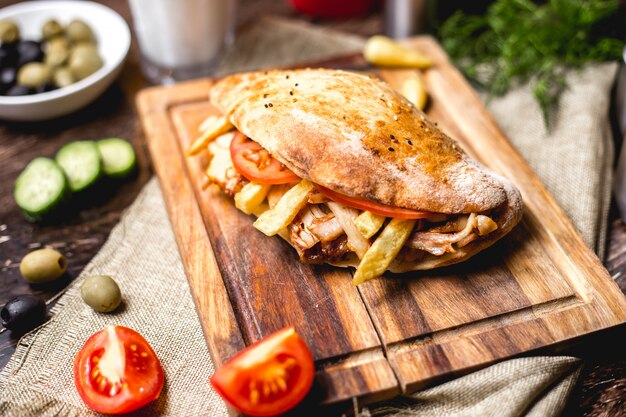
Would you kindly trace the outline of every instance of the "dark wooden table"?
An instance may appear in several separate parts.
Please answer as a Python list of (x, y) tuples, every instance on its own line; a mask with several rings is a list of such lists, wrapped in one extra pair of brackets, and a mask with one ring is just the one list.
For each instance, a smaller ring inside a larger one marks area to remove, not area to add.
[[(134, 96), (146, 83), (140, 72), (137, 45), (133, 42), (129, 59), (119, 81), (91, 105), (75, 114), (54, 121), (39, 123), (18, 123), (0, 122), (0, 306), (16, 294), (33, 293), (50, 299), (60, 292), (75, 278), (103, 244), (112, 228), (152, 174), (152, 169), (134, 106)], [(53, 156), (58, 148), (69, 141), (81, 139), (96, 139), (117, 136), (131, 140), (138, 154), (139, 170), (136, 177), (122, 183), (110, 185), (95, 195), (76, 201), (76, 211), (60, 224), (38, 225), (27, 223), (16, 208), (12, 195), (14, 181), (27, 162), (37, 156)], [(620, 330), (604, 336), (591, 336), (573, 352), (585, 358), (585, 367), (577, 387), (569, 402), (566, 415), (612, 416), (626, 409), (626, 362), (623, 345), (618, 344), (625, 332)], [(21, 259), (28, 251), (45, 245), (58, 248), (69, 258), (69, 273), (56, 284), (37, 288), (28, 285), (21, 279), (18, 268)], [(606, 266), (626, 293), (626, 227), (613, 209), (610, 221), (609, 249)], [(296, 17), (283, 1), (263, 0), (241, 0), (239, 21), (243, 24), (262, 13), (270, 13)], [(375, 13), (367, 17), (342, 21), (316, 21), (321, 25), (367, 36), (381, 31), (381, 16)], [(0, 335), (0, 369), (6, 365), (19, 339), (14, 333), (5, 332)], [(127, 0), (102, 0), (130, 21)], [(0, 6), (6, 6), (16, 1), (2, 0)]]

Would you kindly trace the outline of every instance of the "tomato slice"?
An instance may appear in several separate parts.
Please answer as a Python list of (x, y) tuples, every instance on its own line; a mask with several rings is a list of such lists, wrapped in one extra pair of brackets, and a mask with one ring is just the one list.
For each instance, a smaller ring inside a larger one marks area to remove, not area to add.
[(164, 383), (164, 373), (159, 360), (154, 351), (146, 340), (138, 333), (130, 328), (119, 326), (110, 326), (91, 336), (75, 357), (74, 368), (74, 378), (78, 393), (88, 407), (98, 412), (112, 414), (127, 413), (138, 409), (159, 397)]
[(238, 130), (234, 135), (230, 145), (230, 152), (234, 167), (239, 173), (249, 180), (257, 183), (266, 184), (284, 184), (293, 182), (299, 180), (299, 177), (274, 158), (259, 144), (251, 140)]
[(233, 407), (250, 416), (274, 416), (288, 411), (300, 402), (311, 388), (315, 371), (312, 354), (303, 340), (295, 331), (294, 327), (287, 327), (272, 334), (242, 351), (217, 370), (210, 381), (215, 390)]
[(414, 219), (419, 219), (431, 217), (437, 213), (427, 212), (429, 211), (419, 211), (386, 205), (374, 202), (368, 200), (351, 197), (341, 194), (324, 187), (318, 185), (318, 187), (325, 196), (332, 200), (345, 205), (362, 210), (366, 210), (378, 215), (395, 218)]

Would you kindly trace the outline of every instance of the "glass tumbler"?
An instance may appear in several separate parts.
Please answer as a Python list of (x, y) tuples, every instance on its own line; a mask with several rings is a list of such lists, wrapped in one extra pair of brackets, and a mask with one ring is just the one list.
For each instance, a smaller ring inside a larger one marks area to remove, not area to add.
[(129, 0), (135, 30), (141, 54), (141, 62), (144, 75), (152, 82), (158, 84), (169, 84), (177, 81), (201, 77), (212, 73), (227, 47), (232, 43), (235, 17), (235, 0)]

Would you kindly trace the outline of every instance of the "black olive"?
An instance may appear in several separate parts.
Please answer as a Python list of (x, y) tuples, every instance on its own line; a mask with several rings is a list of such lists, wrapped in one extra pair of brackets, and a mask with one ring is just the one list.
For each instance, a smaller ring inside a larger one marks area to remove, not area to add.
[(13, 45), (9, 45), (3, 44), (0, 48), (0, 67), (4, 68), (5, 67), (14, 67), (17, 63), (18, 54), (16, 49)]
[(53, 83), (47, 82), (40, 85), (35, 89), (36, 93), (41, 93), (51, 91), (56, 89), (57, 88)]
[(30, 330), (42, 324), (46, 318), (46, 306), (44, 300), (38, 297), (31, 295), (20, 295), (8, 301), (0, 312), (0, 317), (2, 321), (2, 325), (6, 328), (15, 331), (22, 332)]
[(9, 67), (5, 68), (0, 68), (0, 95), (5, 95), (8, 90), (12, 88), (15, 84), (16, 80), (16, 71), (14, 67)]
[(20, 85), (15, 85), (7, 90), (5, 94), (7, 96), (22, 96), (31, 94), (35, 93), (33, 92), (35, 91), (26, 86)]
[(15, 67), (5, 67), (7, 68), (2, 68), (0, 71), (0, 84), (7, 86), (9, 86), (15, 84), (17, 72)]
[(35, 41), (20, 41), (16, 46), (18, 54), (18, 60), (17, 65), (21, 67), (23, 65), (27, 63), (34, 62), (42, 62), (44, 55), (41, 48), (40, 43)]

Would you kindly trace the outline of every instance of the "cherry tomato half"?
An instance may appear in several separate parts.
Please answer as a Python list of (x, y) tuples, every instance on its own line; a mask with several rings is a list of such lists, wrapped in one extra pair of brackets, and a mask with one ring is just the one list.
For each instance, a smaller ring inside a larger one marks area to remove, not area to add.
[(233, 137), (230, 146), (230, 152), (234, 167), (239, 173), (249, 180), (257, 183), (266, 184), (284, 184), (293, 182), (299, 180), (299, 177), (274, 158), (259, 144), (249, 139), (242, 133), (237, 131)]
[(114, 414), (128, 413), (137, 409), (158, 398), (163, 387), (164, 381), (164, 374), (159, 360), (152, 348), (140, 334), (130, 328), (119, 326), (110, 326), (91, 336), (75, 357), (74, 368), (74, 378), (78, 393), (88, 407), (101, 413)]
[(242, 351), (217, 370), (210, 381), (215, 390), (231, 405), (245, 414), (253, 416), (274, 416), (288, 411), (300, 402), (311, 388), (315, 371), (312, 355), (306, 344), (293, 327), (287, 327), (272, 334)]
[(432, 217), (435, 213), (424, 211), (419, 211), (386, 205), (374, 202), (368, 200), (351, 197), (338, 193), (322, 186), (318, 186), (321, 192), (327, 197), (332, 200), (350, 207), (369, 211), (375, 214), (387, 217), (410, 219), (418, 219)]

